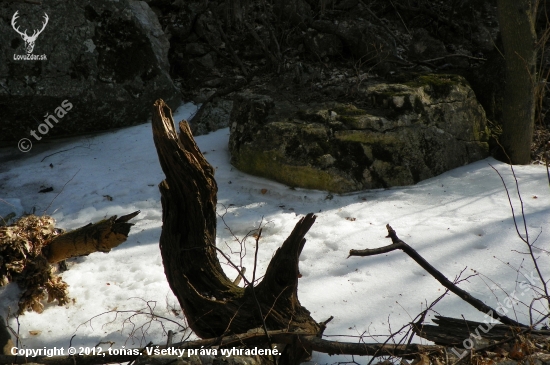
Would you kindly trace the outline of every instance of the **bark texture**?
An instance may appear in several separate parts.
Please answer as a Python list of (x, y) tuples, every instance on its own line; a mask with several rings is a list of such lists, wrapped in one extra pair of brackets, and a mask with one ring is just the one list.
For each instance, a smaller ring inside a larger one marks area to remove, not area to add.
[(502, 341), (508, 339), (517, 338), (518, 334), (524, 333), (528, 333), (532, 339), (543, 340), (550, 335), (550, 331), (546, 330), (536, 330), (530, 327), (525, 327), (520, 330), (516, 328), (506, 325), (498, 324), (494, 321), (489, 320), (482, 323), (478, 322), (435, 315), (432, 321), (437, 325), (428, 324), (424, 324), (420, 327), (416, 326), (413, 327), (414, 332), (419, 336), (433, 342), (438, 345), (463, 347), (465, 339), (475, 339), (476, 343), (482, 338), (489, 341)]
[[(163, 212), (163, 226), (159, 244), (167, 279), (183, 310), (193, 331), (203, 339), (246, 332), (254, 328), (277, 330), (283, 329), (310, 335), (321, 335), (321, 326), (311, 318), (309, 311), (300, 305), (297, 294), (298, 278), (298, 260), (305, 243), (304, 236), (317, 218), (310, 213), (299, 221), (291, 234), (274, 256), (261, 283), (255, 286), (249, 284), (246, 288), (237, 287), (224, 273), (217, 258), (217, 249), (215, 245), (217, 189), (213, 168), (205, 159), (194, 140), (187, 122), (183, 121), (179, 124), (181, 132), (179, 137), (175, 131), (171, 110), (161, 99), (154, 104), (153, 119), (153, 135), (160, 163), (167, 178), (159, 184)], [(282, 363), (297, 364), (307, 356), (308, 350), (298, 345), (283, 354)]]
[(102, 252), (106, 253), (126, 241), (131, 228), (134, 225), (128, 221), (138, 215), (140, 210), (118, 218), (116, 215), (93, 224), (89, 224), (76, 230), (65, 233), (54, 238), (42, 251), (49, 263), (55, 263), (69, 258), (86, 255), (95, 252)]
[(535, 105), (535, 81), (537, 77), (535, 70), (536, 60), (535, 4), (530, 0), (498, 0), (498, 15), (504, 48), (504, 53), (506, 61), (506, 81), (503, 110), (501, 143), (507, 155), (504, 160), (513, 164), (530, 164), (530, 151), (534, 127)]

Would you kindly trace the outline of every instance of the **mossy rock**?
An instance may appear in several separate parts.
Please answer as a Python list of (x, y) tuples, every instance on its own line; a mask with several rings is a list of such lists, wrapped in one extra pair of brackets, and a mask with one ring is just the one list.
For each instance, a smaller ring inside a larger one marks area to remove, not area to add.
[(347, 116), (353, 116), (364, 115), (368, 112), (364, 110), (356, 107), (355, 105), (351, 104), (347, 104), (345, 105), (340, 105), (334, 108), (333, 107), (333, 111), (340, 115)]
[(460, 76), (422, 75), (404, 83), (369, 85), (360, 91), (364, 96), (364, 102), (359, 105), (354, 103), (301, 104), (293, 103), (292, 108), (298, 107), (298, 112), (285, 109), (286, 101), (281, 102), (252, 95), (238, 95), (235, 100), (236, 112), (232, 113), (230, 143), (231, 161), (234, 166), (247, 173), (268, 178), (291, 186), (342, 193), (360, 190), (413, 184), (449, 170), (488, 156), (487, 138), (489, 133), (484, 112), (467, 83)]
[(453, 87), (462, 86), (469, 86), (466, 80), (462, 77), (457, 75), (435, 74), (425, 74), (427, 75), (422, 75), (407, 83), (405, 85), (416, 88), (422, 87), (429, 93), (433, 96), (441, 97), (445, 97), (449, 95), (453, 89)]
[(299, 187), (311, 189), (323, 190), (338, 193), (343, 193), (360, 189), (361, 185), (356, 183), (336, 172), (329, 170), (325, 170), (306, 165), (292, 165), (288, 163), (288, 158), (276, 150), (258, 152), (250, 146), (245, 146), (237, 153), (232, 155), (232, 164), (240, 170), (255, 175), (277, 181), (292, 187)]

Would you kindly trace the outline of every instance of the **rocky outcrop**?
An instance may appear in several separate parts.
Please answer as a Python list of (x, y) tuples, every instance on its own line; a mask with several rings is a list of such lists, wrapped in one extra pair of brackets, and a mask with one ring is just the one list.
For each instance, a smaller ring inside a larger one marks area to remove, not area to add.
[(291, 186), (342, 193), (360, 190), (413, 184), (449, 170), (486, 157), (488, 153), (487, 132), (484, 112), (466, 81), (462, 77), (451, 75), (424, 75), (394, 84), (372, 84), (360, 89), (362, 104), (327, 103), (306, 105), (284, 100), (276, 101), (269, 97), (244, 93), (236, 96), (231, 116), (231, 132), (229, 144), (232, 164), (242, 171), (272, 179)]
[[(76, 1), (51, 0), (39, 6), (19, 2), (0, 5), (0, 18), (12, 20), (17, 11), (14, 28), (9, 22), (0, 22), (0, 136), (0, 141), (11, 141), (26, 137), (33, 140), (58, 135), (67, 135), (107, 129), (143, 123), (148, 119), (153, 101), (162, 97), (173, 109), (181, 103), (181, 97), (169, 75), (168, 53), (169, 43), (154, 13), (145, 2), (126, 0), (110, 1), (106, 0)], [(32, 35), (34, 31), (43, 29), (36, 39), (33, 51), (28, 53), (23, 34)], [(29, 137), (33, 129), (38, 138)], [(65, 105), (72, 104), (71, 108), (62, 107), (65, 100)]]
[[(392, 58), (396, 53), (396, 49), (395, 40), (390, 36), (386, 30), (367, 21), (363, 20), (358, 20), (351, 24), (344, 22), (337, 25), (329, 21), (320, 21), (309, 22), (309, 26), (321, 35), (325, 34), (325, 38), (330, 35), (336, 36), (353, 56), (362, 62), (376, 64)], [(331, 52), (339, 47), (332, 36), (326, 39), (331, 43), (325, 41), (323, 47), (327, 52)], [(313, 43), (310, 41), (305, 43), (310, 50)], [(326, 46), (330, 43), (330, 47)]]
[(216, 98), (212, 101), (207, 103), (198, 117), (193, 119), (189, 122), (193, 135), (195, 136), (207, 134), (216, 130), (228, 127), (230, 122), (230, 116), (233, 105), (233, 101), (229, 99)]

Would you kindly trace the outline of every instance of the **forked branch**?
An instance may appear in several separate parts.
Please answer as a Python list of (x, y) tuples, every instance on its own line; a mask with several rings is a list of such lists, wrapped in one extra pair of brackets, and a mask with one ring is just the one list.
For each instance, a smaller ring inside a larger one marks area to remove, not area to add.
[(440, 272), (436, 269), (405, 242), (398, 238), (394, 229), (388, 224), (386, 227), (388, 231), (388, 238), (392, 238), (392, 244), (384, 247), (374, 249), (354, 250), (350, 250), (349, 256), (372, 256), (393, 251), (398, 249), (402, 250), (445, 287), (478, 310), (507, 325), (518, 327), (527, 327), (516, 321), (505, 316), (499, 317), (498, 312), (494, 309), (486, 305), (478, 299), (473, 297), (467, 292), (457, 286), (449, 280)]

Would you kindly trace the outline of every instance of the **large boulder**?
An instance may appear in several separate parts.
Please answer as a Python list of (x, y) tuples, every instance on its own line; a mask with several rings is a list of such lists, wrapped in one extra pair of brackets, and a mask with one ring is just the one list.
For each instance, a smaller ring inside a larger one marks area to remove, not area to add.
[(341, 193), (367, 189), (409, 185), (488, 156), (486, 119), (484, 111), (478, 103), (472, 90), (462, 77), (451, 75), (423, 75), (402, 83), (369, 85), (361, 89), (361, 105), (328, 102), (314, 105), (299, 104), (295, 101), (275, 101), (271, 97), (242, 93), (235, 97), (232, 111), (229, 145), (232, 165), (245, 172), (272, 179), (291, 186)]
[(170, 78), (168, 59), (169, 42), (162, 30), (155, 14), (145, 2), (128, 0), (77, 0), (73, 1), (57, 0), (44, 0), (41, 6), (20, 3), (0, 3), (0, 18), (11, 20), (0, 22), (0, 141), (13, 141), (25, 137), (33, 141), (58, 135), (77, 134), (143, 123), (149, 117), (154, 101), (162, 97), (173, 109), (181, 103), (181, 95)]

